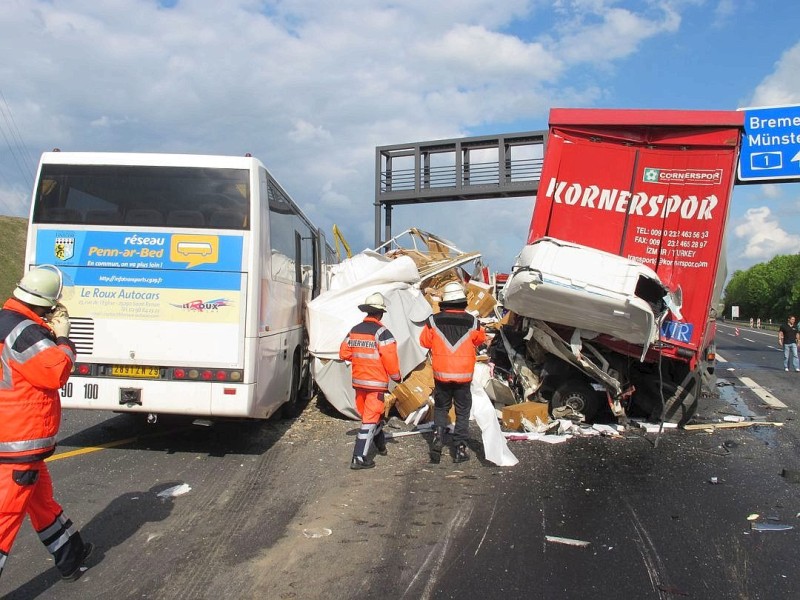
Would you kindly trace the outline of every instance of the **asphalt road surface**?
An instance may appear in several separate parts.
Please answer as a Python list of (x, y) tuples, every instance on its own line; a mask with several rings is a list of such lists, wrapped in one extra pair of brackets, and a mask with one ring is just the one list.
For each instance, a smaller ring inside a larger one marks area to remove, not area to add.
[[(797, 420), (800, 374), (784, 373), (775, 335), (720, 325), (719, 394), (703, 400), (695, 422), (714, 423), (738, 414), (747, 418), (745, 427), (671, 431), (655, 434), (632, 428), (618, 438), (577, 437), (560, 444), (509, 442), (520, 463), (503, 469), (481, 460), (480, 432), (473, 423), (473, 460), (456, 466), (446, 457), (439, 466), (427, 463), (428, 436), (414, 435), (394, 439), (374, 470), (352, 472), (348, 467), (356, 424), (326, 412), (324, 404), (311, 403), (296, 421), (225, 422), (201, 428), (184, 419), (162, 417), (154, 426), (135, 416), (67, 410), (58, 453), (49, 463), (59, 501), (87, 539), (98, 545), (87, 570), (77, 582), (63, 583), (28, 523), (24, 524), (0, 581), (0, 595), (12, 599), (385, 598), (455, 598), (786, 599), (800, 597), (797, 550), (800, 539), (800, 458)], [(784, 425), (752, 425), (752, 418)]]

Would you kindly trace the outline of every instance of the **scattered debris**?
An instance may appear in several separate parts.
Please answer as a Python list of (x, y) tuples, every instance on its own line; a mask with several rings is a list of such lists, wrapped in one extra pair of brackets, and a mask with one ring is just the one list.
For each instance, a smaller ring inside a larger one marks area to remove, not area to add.
[(738, 415), (726, 415), (723, 417), (723, 421), (727, 422), (740, 423), (745, 421), (746, 419), (745, 417)]
[(717, 476), (713, 476), (709, 479), (709, 483), (715, 485), (719, 483), (719, 480)]
[(677, 423), (663, 422), (651, 422), (639, 419), (634, 419), (630, 421), (637, 426), (643, 429), (648, 433), (658, 433), (666, 429), (677, 429)]
[(546, 541), (556, 543), (573, 546), (580, 547), (588, 547), (590, 544), (590, 542), (586, 541), (563, 537), (546, 535), (545, 537)]
[(683, 426), (683, 429), (691, 431), (702, 430), (711, 431), (717, 429), (737, 428), (755, 426), (770, 426), (781, 427), (785, 424), (781, 422), (757, 421), (746, 421), (733, 423), (727, 422), (704, 423), (688, 424)]
[(751, 523), (751, 530), (756, 531), (786, 531), (791, 530), (794, 528), (792, 525), (773, 523), (757, 523), (753, 522), (755, 523)]
[(384, 430), (385, 437), (388, 439), (397, 438), (412, 435), (424, 433), (432, 431), (433, 427), (433, 422), (429, 422), (418, 426), (414, 430), (408, 431), (392, 432)]
[(315, 539), (329, 536), (332, 534), (332, 530), (328, 528), (309, 528), (303, 530), (303, 535), (307, 538)]
[(192, 489), (188, 484), (184, 483), (166, 489), (158, 493), (157, 496), (163, 498), (167, 498), (180, 496), (186, 494)]
[(754, 521), (756, 520), (761, 516), (757, 513), (753, 513), (749, 515), (748, 514), (747, 520), (750, 521)]
[(792, 469), (783, 469), (781, 474), (788, 482), (793, 483), (800, 483), (800, 471)]

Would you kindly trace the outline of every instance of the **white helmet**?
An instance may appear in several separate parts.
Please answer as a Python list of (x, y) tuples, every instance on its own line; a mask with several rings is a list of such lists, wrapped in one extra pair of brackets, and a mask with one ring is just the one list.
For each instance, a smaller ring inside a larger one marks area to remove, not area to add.
[(382, 294), (376, 291), (375, 293), (371, 294), (366, 298), (364, 303), (358, 306), (360, 310), (367, 313), (376, 312), (386, 312), (385, 300)]
[(13, 295), (21, 301), (27, 304), (36, 306), (51, 307), (57, 304), (61, 296), (63, 284), (61, 271), (53, 265), (42, 265), (32, 269), (24, 275), (13, 291)]
[(444, 286), (442, 298), (442, 302), (465, 302), (467, 299), (462, 284), (455, 282), (450, 282)]

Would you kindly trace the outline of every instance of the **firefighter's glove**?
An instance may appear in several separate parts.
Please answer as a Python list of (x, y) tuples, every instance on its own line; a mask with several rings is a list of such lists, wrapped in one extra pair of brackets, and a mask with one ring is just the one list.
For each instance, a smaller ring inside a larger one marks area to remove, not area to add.
[(59, 317), (63, 317), (67, 319), (69, 318), (69, 314), (66, 306), (60, 303), (57, 303), (54, 308), (51, 312), (48, 318), (51, 320)]
[(384, 393), (383, 397), (384, 405), (384, 418), (388, 420), (392, 407), (396, 404), (396, 398), (393, 394), (389, 393)]
[(57, 338), (64, 337), (68, 338), (70, 331), (70, 322), (68, 318), (64, 316), (56, 316), (50, 319), (50, 325)]

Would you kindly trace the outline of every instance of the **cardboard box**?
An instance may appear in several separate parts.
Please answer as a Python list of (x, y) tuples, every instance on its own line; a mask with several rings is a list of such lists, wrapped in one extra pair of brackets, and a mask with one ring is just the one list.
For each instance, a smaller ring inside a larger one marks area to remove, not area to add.
[(427, 403), (434, 387), (433, 372), (430, 363), (426, 361), (420, 365), (408, 375), (404, 381), (396, 386), (392, 392), (397, 399), (395, 406), (401, 417), (404, 418), (409, 414)]
[(466, 287), (466, 293), (468, 301), (467, 311), (477, 314), (480, 317), (486, 317), (493, 313), (494, 309), (497, 304), (496, 300), (492, 294), (492, 286), (478, 281), (469, 281)]
[(484, 389), (489, 397), (495, 405), (508, 406), (513, 405), (517, 403), (517, 399), (514, 393), (508, 385), (494, 378), (489, 378), (484, 386)]
[(548, 406), (546, 403), (534, 402), (526, 402), (507, 406), (502, 409), (502, 423), (505, 428), (510, 430), (517, 431), (522, 430), (522, 418), (525, 417), (530, 421), (535, 423), (536, 417), (545, 423), (549, 421), (548, 410)]

